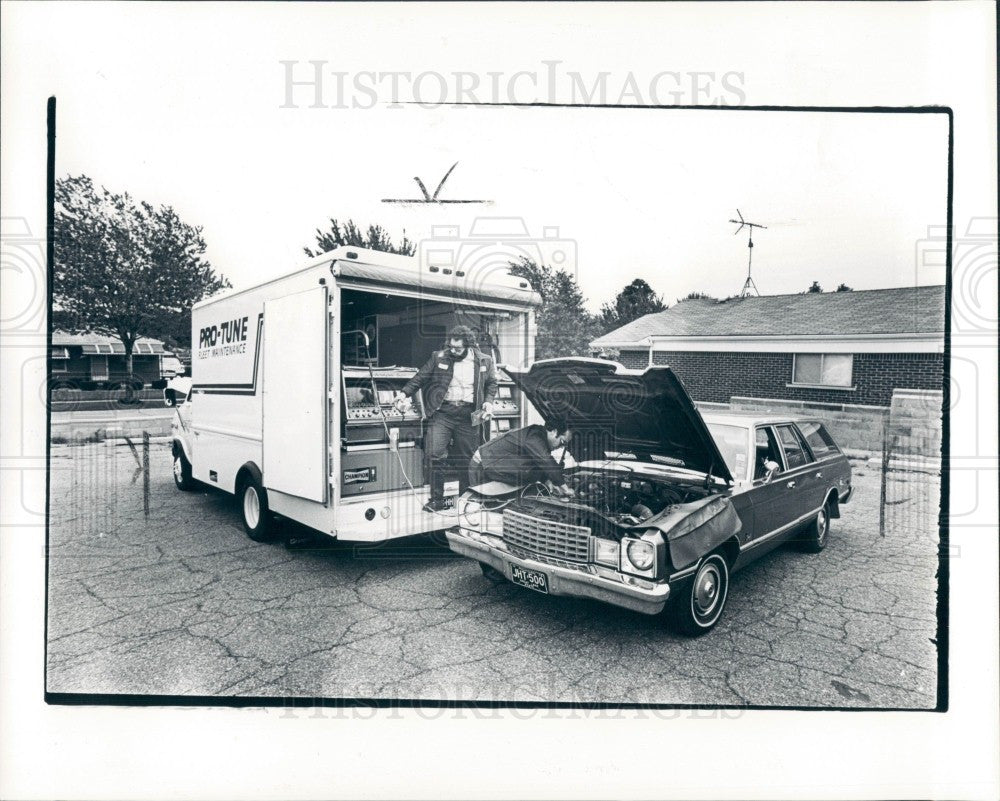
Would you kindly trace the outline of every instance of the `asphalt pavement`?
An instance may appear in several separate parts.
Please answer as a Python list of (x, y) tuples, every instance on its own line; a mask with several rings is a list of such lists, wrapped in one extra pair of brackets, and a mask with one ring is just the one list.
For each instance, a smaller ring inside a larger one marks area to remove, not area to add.
[[(653, 618), (589, 601), (546, 596), (483, 578), (477, 563), (450, 555), (440, 536), (415, 537), (373, 547), (258, 544), (245, 538), (232, 497), (215, 490), (181, 493), (173, 487), (169, 443), (151, 445), (147, 516), (144, 511), (142, 470), (127, 446), (100, 443), (52, 446), (47, 685), (49, 692), (175, 695), (593, 702), (892, 708), (933, 708), (937, 701), (936, 602), (938, 478), (924, 473), (891, 473), (886, 537), (879, 537), (879, 472), (866, 465), (855, 465), (855, 497), (832, 526), (828, 548), (814, 556), (784, 546), (733, 577), (724, 618), (711, 634), (692, 640), (673, 634)], [(288, 523), (286, 531), (301, 539), (307, 532)]]

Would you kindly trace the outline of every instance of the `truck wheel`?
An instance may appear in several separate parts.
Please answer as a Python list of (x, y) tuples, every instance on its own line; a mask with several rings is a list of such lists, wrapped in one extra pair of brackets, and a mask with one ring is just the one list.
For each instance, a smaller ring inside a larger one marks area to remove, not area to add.
[(274, 537), (275, 527), (271, 518), (268, 506), (266, 491), (257, 479), (249, 476), (242, 483), (238, 489), (237, 496), (241, 511), (243, 526), (248, 537), (256, 542), (268, 542)]
[(182, 491), (190, 491), (195, 488), (196, 482), (193, 478), (191, 465), (178, 446), (173, 462), (173, 475), (177, 488)]
[(728, 593), (729, 573), (727, 561), (722, 553), (715, 551), (704, 558), (698, 568), (689, 586), (668, 604), (666, 611), (669, 624), (678, 632), (690, 636), (699, 636), (708, 632), (714, 627), (720, 618), (726, 603)]
[(799, 542), (801, 548), (805, 551), (811, 553), (819, 553), (825, 548), (828, 537), (830, 522), (830, 505), (827, 501), (814, 519), (808, 526)]

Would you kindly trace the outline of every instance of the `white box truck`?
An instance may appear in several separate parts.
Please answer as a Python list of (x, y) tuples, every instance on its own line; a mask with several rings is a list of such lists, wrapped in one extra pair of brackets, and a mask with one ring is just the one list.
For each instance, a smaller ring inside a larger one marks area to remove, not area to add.
[[(273, 537), (272, 515), (279, 515), (341, 540), (374, 542), (447, 528), (454, 520), (421, 510), (429, 496), (424, 467), (423, 435), (426, 422), (419, 396), (404, 415), (392, 408), (393, 396), (434, 352), (443, 348), (447, 330), (459, 323), (477, 330), (481, 348), (492, 350), (498, 364), (525, 366), (533, 360), (534, 311), (541, 299), (527, 281), (490, 261), (477, 271), (444, 266), (413, 258), (353, 247), (341, 247), (315, 258), (287, 276), (202, 301), (192, 308), (192, 392), (176, 411), (173, 430), (174, 479), (180, 489), (190, 489), (201, 483), (235, 494), (247, 534), (259, 542)], [(527, 412), (517, 390), (501, 373), (495, 416), (483, 437), (524, 424)]]

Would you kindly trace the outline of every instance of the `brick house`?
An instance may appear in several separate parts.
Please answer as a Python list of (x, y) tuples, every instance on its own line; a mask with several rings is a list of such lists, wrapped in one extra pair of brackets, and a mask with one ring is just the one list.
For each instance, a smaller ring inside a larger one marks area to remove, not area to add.
[[(113, 386), (127, 377), (125, 351), (122, 342), (116, 337), (90, 333), (73, 334), (58, 330), (53, 330), (49, 364), (50, 383), (55, 387), (73, 387), (83, 389), (92, 389)], [(139, 338), (133, 346), (133, 376), (148, 385), (161, 378), (161, 361), (166, 352), (160, 340), (149, 338)]]
[[(945, 289), (942, 285), (888, 289), (734, 298), (726, 300), (696, 299), (682, 301), (665, 311), (644, 316), (591, 342), (594, 353), (617, 353), (616, 359), (631, 368), (668, 363), (682, 380), (695, 400), (703, 405), (725, 404), (733, 408), (806, 409), (877, 417), (887, 411), (900, 391), (930, 398), (929, 407), (940, 418), (940, 404), (934, 409), (934, 400), (944, 388)], [(870, 447), (874, 426), (864, 434), (865, 446)]]

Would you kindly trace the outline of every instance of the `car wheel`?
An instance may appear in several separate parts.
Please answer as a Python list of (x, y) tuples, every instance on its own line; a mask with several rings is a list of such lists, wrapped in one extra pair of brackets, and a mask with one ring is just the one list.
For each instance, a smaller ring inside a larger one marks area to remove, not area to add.
[(682, 634), (693, 636), (705, 634), (713, 628), (721, 617), (728, 596), (729, 569), (725, 557), (719, 552), (713, 552), (703, 559), (686, 591), (679, 594), (668, 606), (668, 619), (673, 628)]
[(819, 553), (825, 548), (828, 537), (830, 524), (830, 505), (827, 501), (809, 525), (800, 543), (803, 550), (812, 553)]
[(249, 538), (257, 542), (268, 542), (274, 537), (275, 529), (268, 507), (266, 491), (258, 480), (249, 476), (241, 485), (237, 494), (240, 507), (244, 530)]
[(164, 400), (165, 406), (169, 407), (173, 407), (176, 405), (176, 401), (174, 393), (172, 390), (166, 390), (164, 394)]
[(184, 491), (192, 491), (195, 487), (197, 482), (193, 479), (192, 470), (192, 466), (178, 446), (178, 453), (174, 456), (173, 465), (173, 474), (175, 483), (178, 489)]
[(479, 563), (483, 576), (494, 583), (506, 583), (506, 578), (502, 573), (486, 563), (481, 562)]

